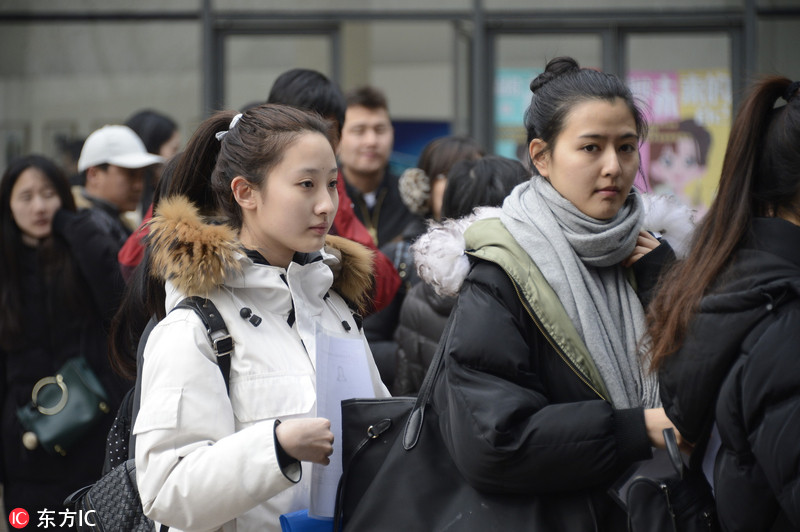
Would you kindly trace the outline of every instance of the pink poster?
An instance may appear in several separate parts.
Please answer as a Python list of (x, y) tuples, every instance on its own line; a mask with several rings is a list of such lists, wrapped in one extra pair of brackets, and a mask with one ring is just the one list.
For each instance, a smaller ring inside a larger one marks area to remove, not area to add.
[(729, 72), (724, 69), (661, 71), (634, 71), (629, 74), (628, 82), (634, 94), (643, 104), (650, 126), (648, 140), (641, 150), (642, 168), (645, 176), (637, 178), (637, 186), (646, 191), (674, 194), (701, 214), (706, 210), (715, 193), (730, 127), (731, 105), (731, 86)]

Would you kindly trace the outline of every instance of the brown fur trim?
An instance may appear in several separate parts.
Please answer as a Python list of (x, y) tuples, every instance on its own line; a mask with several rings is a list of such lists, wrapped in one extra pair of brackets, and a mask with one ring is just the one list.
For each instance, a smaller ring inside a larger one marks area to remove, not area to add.
[(164, 280), (170, 280), (182, 294), (206, 296), (211, 289), (223, 284), (226, 276), (233, 272), (241, 272), (241, 266), (234, 256), (239, 249), (237, 234), (234, 229), (227, 225), (214, 225), (206, 223), (200, 215), (196, 206), (182, 195), (164, 199), (160, 202), (153, 218), (149, 223), (148, 245), (152, 248), (151, 263), (153, 275)]
[(339, 236), (326, 235), (326, 251), (341, 258), (341, 268), (334, 272), (334, 278), (333, 289), (345, 298), (357, 306), (359, 311), (363, 313), (369, 301), (369, 296), (373, 283), (373, 252), (361, 244)]

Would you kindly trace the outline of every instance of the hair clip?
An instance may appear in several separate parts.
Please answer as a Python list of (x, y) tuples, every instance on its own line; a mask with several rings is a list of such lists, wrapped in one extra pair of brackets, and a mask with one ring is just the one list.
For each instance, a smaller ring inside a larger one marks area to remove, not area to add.
[(238, 114), (234, 116), (230, 123), (228, 130), (216, 132), (215, 136), (218, 141), (221, 141), (226, 134), (236, 125), (242, 116), (242, 113), (238, 113)]
[(795, 96), (797, 92), (800, 87), (800, 81), (793, 81), (787, 88), (782, 97), (787, 103)]

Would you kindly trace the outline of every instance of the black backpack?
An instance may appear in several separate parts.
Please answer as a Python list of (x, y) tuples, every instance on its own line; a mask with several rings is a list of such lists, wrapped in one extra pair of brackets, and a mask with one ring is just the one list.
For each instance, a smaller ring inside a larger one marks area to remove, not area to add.
[[(149, 322), (140, 339), (137, 352), (137, 383), (126, 393), (108, 434), (102, 477), (95, 483), (80, 489), (67, 497), (65, 506), (76, 512), (83, 512), (82, 524), (75, 528), (80, 531), (109, 532), (114, 531), (153, 532), (155, 523), (144, 515), (136, 482), (135, 465), (135, 439), (131, 435), (140, 404), (141, 370), (145, 342), (157, 322), (154, 317)], [(229, 391), (230, 358), (233, 350), (233, 341), (221, 316), (212, 301), (195, 296), (186, 298), (174, 307), (195, 310), (205, 326), (216, 354), (218, 364), (227, 389)], [(166, 532), (169, 527), (161, 525), (161, 532)]]

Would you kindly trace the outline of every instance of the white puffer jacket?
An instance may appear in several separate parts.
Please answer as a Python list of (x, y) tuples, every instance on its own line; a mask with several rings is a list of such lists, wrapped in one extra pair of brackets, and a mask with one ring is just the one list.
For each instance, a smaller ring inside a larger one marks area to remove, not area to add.
[[(145, 515), (176, 530), (280, 531), (279, 515), (309, 507), (311, 471), (309, 463), (282, 471), (277, 460), (274, 432), (275, 420), (316, 416), (315, 327), (319, 325), (339, 336), (362, 339), (375, 396), (388, 396), (364, 337), (348, 305), (335, 289), (356, 300), (365, 294), (371, 273), (371, 254), (359, 245), (333, 238), (340, 247), (331, 254), (324, 249), (319, 260), (284, 268), (255, 264), (239, 251), (239, 245), (230, 227), (205, 224), (188, 200), (162, 202), (151, 228), (155, 270), (167, 280), (167, 312), (188, 294), (209, 297), (219, 310), (234, 341), (228, 397), (208, 336), (198, 316), (192, 310), (176, 309), (157, 325), (148, 339), (144, 355), (141, 406), (135, 427), (137, 478)], [(257, 327), (239, 315), (244, 306), (263, 319)], [(332, 268), (340, 272), (336, 284)]]

